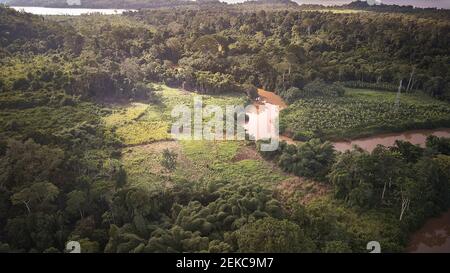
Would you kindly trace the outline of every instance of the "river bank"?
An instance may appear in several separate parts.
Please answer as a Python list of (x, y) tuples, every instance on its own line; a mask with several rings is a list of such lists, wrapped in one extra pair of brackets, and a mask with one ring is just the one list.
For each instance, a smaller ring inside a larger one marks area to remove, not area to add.
[(450, 138), (450, 128), (440, 128), (442, 129), (422, 130), (415, 130), (407, 131), (399, 133), (391, 133), (374, 135), (369, 137), (356, 139), (345, 141), (334, 142), (334, 146), (336, 150), (342, 152), (353, 149), (354, 144), (355, 145), (367, 151), (371, 152), (378, 145), (382, 145), (388, 147), (394, 145), (397, 140), (407, 141), (415, 145), (419, 145), (423, 147), (425, 145), (427, 137), (431, 135)]

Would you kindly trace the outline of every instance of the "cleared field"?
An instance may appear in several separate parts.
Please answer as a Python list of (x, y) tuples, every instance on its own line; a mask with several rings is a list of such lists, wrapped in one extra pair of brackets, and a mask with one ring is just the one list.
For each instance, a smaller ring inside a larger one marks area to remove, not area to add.
[(246, 101), (246, 96), (239, 94), (233, 94), (217, 96), (207, 95), (201, 95), (172, 88), (162, 85), (157, 85), (156, 94), (160, 102), (152, 104), (138, 103), (133, 103), (126, 105), (115, 105), (108, 109), (111, 113), (103, 118), (107, 127), (115, 129), (116, 133), (126, 145), (136, 145), (152, 143), (156, 141), (171, 140), (170, 130), (173, 120), (171, 116), (172, 109), (177, 106), (185, 105), (192, 108), (195, 96), (201, 97), (204, 107), (208, 105), (216, 105), (220, 107), (225, 111), (225, 105), (245, 105)]
[[(267, 162), (257, 159), (242, 159), (238, 157), (243, 149), (251, 149), (246, 147), (244, 143), (235, 141), (219, 141), (215, 142), (209, 141), (163, 141), (150, 144), (127, 148), (123, 150), (123, 161), (129, 175), (129, 179), (133, 186), (139, 186), (164, 185), (163, 181), (172, 181), (191, 180), (196, 181), (200, 185), (207, 185), (210, 181), (225, 180), (229, 183), (244, 183), (250, 180), (271, 184), (285, 179), (289, 176)], [(162, 152), (165, 148), (177, 153), (177, 167), (173, 172), (165, 170), (161, 164)]]
[[(222, 96), (201, 95), (163, 86), (157, 86), (156, 92), (160, 103), (154, 104), (135, 103), (127, 105), (118, 105), (108, 109), (111, 113), (103, 118), (106, 125), (114, 129), (116, 133), (128, 147), (122, 149), (122, 161), (128, 175), (128, 186), (151, 191), (157, 189), (173, 189), (180, 186), (187, 191), (191, 188), (207, 190), (214, 186), (214, 190), (225, 189), (235, 189), (240, 186), (245, 187), (255, 184), (266, 189), (273, 189), (281, 182), (292, 177), (283, 172), (271, 163), (263, 160), (252, 146), (247, 146), (246, 142), (232, 141), (172, 141), (168, 132), (172, 121), (171, 112), (174, 107), (180, 105), (193, 106), (194, 96), (200, 96), (204, 107), (208, 105), (218, 105), (224, 110), (226, 105), (246, 105), (248, 99), (240, 94), (220, 95)], [(164, 148), (177, 154), (176, 169), (172, 171), (166, 170), (161, 163)]]
[(281, 112), (280, 123), (282, 131), (291, 135), (296, 139), (302, 139), (314, 137), (323, 137), (329, 139), (354, 138), (382, 132), (394, 132), (412, 129), (427, 129), (450, 126), (450, 104), (435, 100), (420, 94), (402, 94), (397, 108), (396, 105), (396, 93), (357, 89), (346, 89), (345, 97), (338, 98), (316, 98), (299, 100)]

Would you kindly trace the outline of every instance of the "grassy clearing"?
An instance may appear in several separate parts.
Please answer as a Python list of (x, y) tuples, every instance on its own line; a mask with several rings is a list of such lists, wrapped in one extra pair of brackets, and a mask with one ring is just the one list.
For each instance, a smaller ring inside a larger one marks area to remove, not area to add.
[(124, 167), (127, 172), (129, 184), (130, 187), (137, 187), (152, 190), (150, 189), (163, 188), (169, 186), (169, 179), (171, 174), (166, 171), (161, 165), (162, 151), (167, 148), (178, 153), (179, 155), (180, 152), (178, 143), (174, 141), (167, 141), (132, 147), (124, 149), (122, 159)]
[(141, 122), (139, 121), (119, 127), (116, 132), (126, 144), (131, 145), (137, 145), (156, 141), (167, 140), (171, 138), (169, 131), (170, 127), (167, 123), (158, 121), (154, 122)]
[[(200, 95), (161, 85), (157, 85), (155, 92), (159, 99), (159, 103), (154, 104), (134, 103), (127, 105), (115, 105), (108, 109), (112, 113), (103, 119), (107, 127), (114, 128), (117, 134), (126, 145), (136, 145), (145, 144), (157, 141), (167, 140), (171, 139), (170, 130), (173, 119), (171, 116), (172, 109), (177, 106), (184, 105), (192, 108), (195, 96), (201, 97), (204, 107), (208, 105), (216, 105), (221, 107), (225, 113), (225, 105), (245, 105), (246, 101), (246, 97), (240, 94), (233, 94), (217, 96), (207, 95)], [(205, 122), (208, 117), (204, 117)]]
[(177, 106), (184, 105), (192, 108), (194, 102), (194, 98), (197, 97), (202, 99), (203, 107), (210, 105), (216, 105), (220, 107), (225, 111), (225, 107), (228, 105), (246, 105), (247, 99), (244, 95), (240, 94), (211, 95), (202, 95), (191, 92), (183, 91), (179, 89), (168, 87), (164, 85), (156, 85), (157, 89), (156, 93), (162, 103), (150, 106), (141, 120), (151, 120), (158, 119), (167, 121), (171, 121), (171, 110)]
[[(231, 183), (244, 184), (250, 181), (257, 181), (262, 184), (266, 184), (270, 187), (274, 186), (277, 182), (284, 180), (288, 176), (267, 162), (253, 159), (246, 159), (238, 161), (234, 160), (241, 150), (245, 148), (245, 143), (234, 141), (220, 141), (216, 142), (206, 141), (186, 141), (181, 143), (183, 151), (191, 161), (193, 165), (197, 167), (197, 172), (202, 174), (200, 180), (222, 180)], [(183, 175), (189, 175), (187, 170), (183, 170), (178, 174)]]
[(341, 98), (316, 98), (299, 100), (281, 112), (280, 122), (283, 131), (292, 133), (298, 139), (304, 136), (316, 136), (331, 139), (353, 138), (383, 132), (392, 132), (413, 129), (425, 129), (450, 126), (450, 104), (430, 98), (422, 94), (402, 94), (398, 110), (395, 106), (396, 93), (358, 89), (347, 89), (346, 95)]
[(218, 179), (224, 180), (230, 183), (235, 183), (244, 184), (248, 182), (257, 182), (262, 185), (266, 184), (270, 189), (274, 186), (279, 182), (280, 182), (288, 177), (284, 174), (278, 169), (274, 168), (270, 165), (264, 161), (250, 160), (244, 160), (233, 163), (219, 163), (214, 166), (214, 171)]
[(194, 160), (198, 164), (204, 165), (213, 164), (217, 162), (229, 161), (235, 156), (237, 152), (240, 147), (240, 143), (236, 141), (218, 141), (214, 142), (212, 141), (183, 141), (182, 144), (183, 150), (190, 159)]
[(133, 103), (128, 106), (123, 108), (121, 107), (115, 108), (113, 109), (111, 114), (104, 118), (104, 120), (107, 126), (121, 126), (129, 123), (135, 121), (144, 114), (149, 106), (147, 104), (139, 103)]
[[(172, 108), (178, 105), (192, 106), (195, 93), (186, 92), (164, 86), (159, 86), (156, 92), (160, 102), (156, 104), (133, 104), (126, 106), (117, 106), (104, 120), (109, 127), (115, 127), (116, 132), (129, 147), (124, 148), (122, 160), (128, 175), (128, 186), (149, 190), (161, 188), (170, 190), (174, 185), (180, 185), (187, 190), (190, 186), (206, 189), (212, 185), (223, 189), (236, 188), (256, 183), (265, 188), (275, 191), (279, 184), (294, 177), (283, 172), (271, 163), (261, 159), (253, 147), (247, 146), (245, 142), (229, 141), (166, 141), (169, 125), (172, 120), (170, 113)], [(218, 96), (201, 95), (204, 105), (217, 105), (223, 108), (227, 105), (245, 105), (247, 99), (241, 95)], [(177, 154), (177, 168), (171, 172), (167, 170), (161, 165), (162, 151), (167, 148)], [(311, 194), (316, 195), (317, 190), (313, 187), (306, 185), (292, 189), (301, 197), (312, 199)], [(296, 180), (297, 185), (305, 181)], [(146, 143), (146, 145), (130, 145)]]
[(118, 106), (112, 109), (112, 113), (104, 118), (104, 121), (107, 127), (114, 128), (116, 133), (126, 145), (138, 145), (157, 141), (170, 139), (169, 128), (169, 123), (160, 119), (156, 116), (150, 119), (148, 118), (141, 120), (142, 117), (145, 116), (152, 106), (148, 104), (138, 103), (134, 103), (126, 106)]
[[(233, 160), (245, 144), (241, 142), (233, 141), (223, 141), (219, 142), (205, 141), (167, 141), (127, 148), (124, 150), (123, 161), (129, 177), (130, 186), (143, 187), (147, 188), (167, 186), (168, 183), (175, 183), (186, 180), (192, 181), (199, 186), (205, 186), (214, 181), (222, 181), (227, 185), (234, 184), (239, 185), (251, 182), (257, 182), (270, 188), (274, 187), (278, 183), (288, 178), (287, 175), (267, 162), (258, 160), (248, 159), (237, 161)], [(177, 167), (175, 171), (171, 172), (164, 169), (161, 165), (161, 157), (162, 151), (166, 148), (177, 153)]]

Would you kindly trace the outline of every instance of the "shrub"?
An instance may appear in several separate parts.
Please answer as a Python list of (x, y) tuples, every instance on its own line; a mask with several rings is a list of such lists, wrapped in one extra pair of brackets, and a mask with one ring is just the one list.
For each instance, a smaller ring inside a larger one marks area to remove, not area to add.
[(304, 98), (319, 97), (341, 97), (345, 94), (345, 90), (341, 85), (337, 83), (329, 84), (325, 83), (322, 79), (317, 79), (312, 82), (308, 84), (304, 87), (303, 91), (300, 96), (300, 97)]
[(286, 102), (291, 103), (289, 104), (293, 103), (299, 99), (304, 95), (302, 90), (296, 87), (292, 87), (287, 90), (283, 92), (280, 94)]
[(30, 86), (30, 83), (27, 79), (23, 78), (19, 78), (13, 82), (13, 87), (12, 85), (13, 90), (18, 90), (23, 91), (27, 90)]
[(171, 171), (175, 170), (176, 167), (177, 155), (175, 152), (171, 151), (168, 149), (164, 149), (162, 156), (161, 165), (169, 171)]

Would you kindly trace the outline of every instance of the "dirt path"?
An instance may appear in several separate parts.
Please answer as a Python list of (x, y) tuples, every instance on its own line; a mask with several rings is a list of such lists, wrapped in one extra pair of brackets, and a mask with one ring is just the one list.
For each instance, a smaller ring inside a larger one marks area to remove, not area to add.
[(258, 89), (258, 93), (262, 102), (264, 103), (268, 103), (279, 106), (280, 111), (281, 110), (287, 108), (287, 105), (281, 97), (273, 92), (270, 92), (263, 89)]
[(286, 203), (290, 200), (294, 200), (300, 204), (305, 205), (316, 199), (325, 195), (329, 193), (331, 189), (328, 185), (311, 180), (300, 177), (293, 176), (283, 181), (276, 186), (275, 191), (276, 196), (284, 203)]
[(240, 148), (238, 152), (234, 157), (232, 160), (232, 162), (238, 162), (244, 160), (257, 160), (259, 161), (264, 160), (258, 152), (253, 148), (244, 146), (245, 147)]

